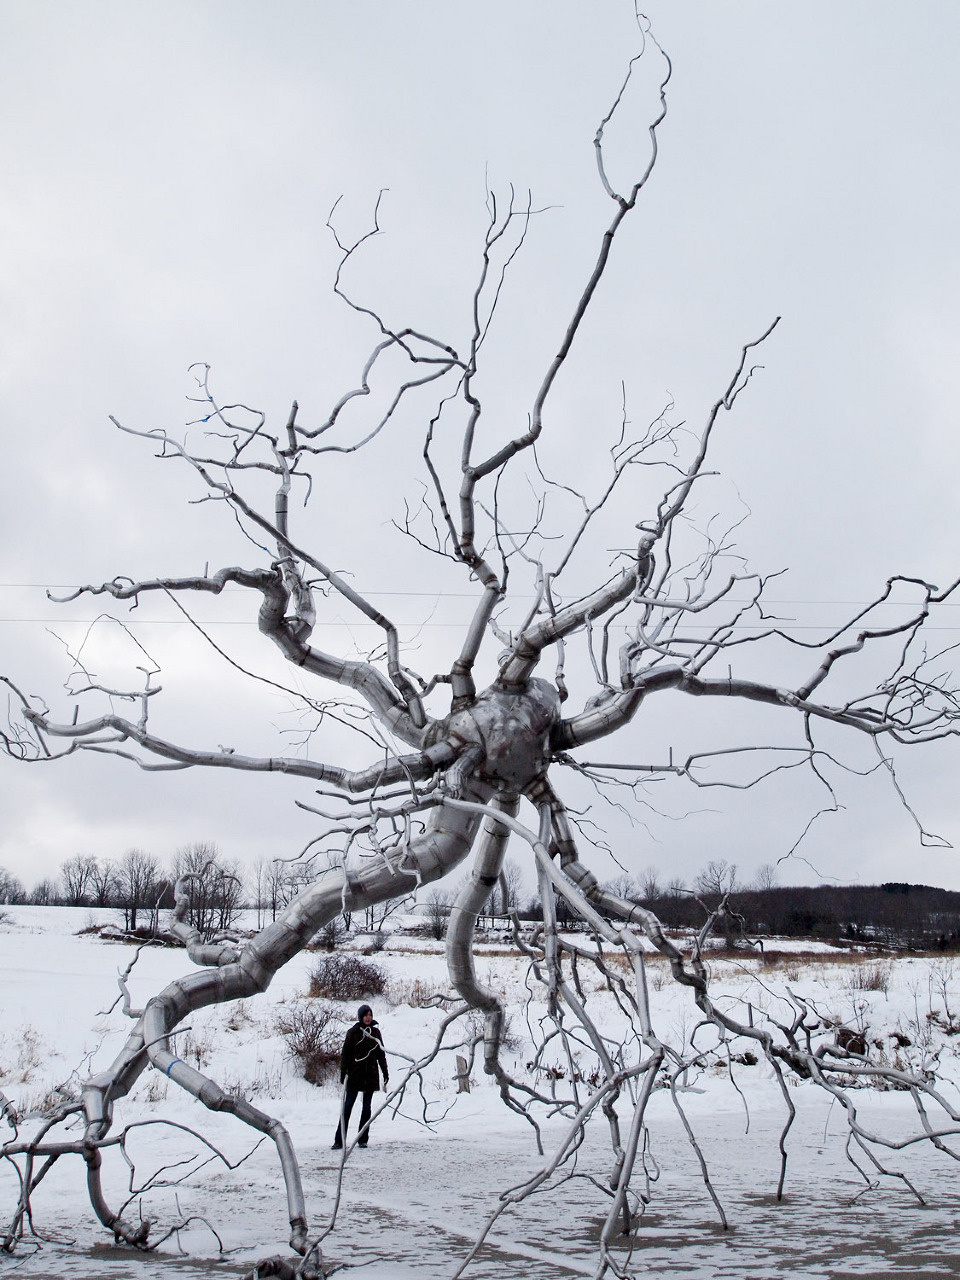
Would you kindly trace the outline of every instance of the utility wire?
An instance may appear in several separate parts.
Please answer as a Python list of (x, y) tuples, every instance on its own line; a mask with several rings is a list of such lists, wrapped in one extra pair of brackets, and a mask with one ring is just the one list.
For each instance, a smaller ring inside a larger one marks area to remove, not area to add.
[[(477, 599), (479, 592), (450, 591), (436, 588), (431, 591), (371, 590), (364, 593), (368, 596), (434, 599), (460, 598), (473, 600)], [(764, 598), (764, 604), (777, 606), (808, 605), (818, 605), (850, 607), (864, 607), (873, 602), (866, 600), (856, 600)], [(77, 586), (76, 582), (63, 584), (48, 583), (13, 582), (0, 584), (0, 589), (75, 590)], [(249, 594), (250, 588), (228, 585), (219, 594)], [(960, 600), (954, 601), (935, 602), (935, 608), (960, 608)], [(530, 592), (511, 593), (511, 599), (532, 599), (536, 593)], [(879, 605), (907, 607), (907, 603), (889, 599), (881, 601)], [(749, 601), (728, 596), (727, 603), (742, 604)]]
[[(80, 625), (88, 627), (100, 621), (122, 621), (124, 627), (169, 627), (198, 625), (203, 628), (230, 627), (256, 627), (255, 619), (233, 620), (140, 619), (125, 617), (114, 619), (112, 615), (102, 614), (95, 618), (66, 617), (62, 618), (0, 618), (0, 624), (25, 625)], [(737, 631), (764, 629), (794, 632), (801, 631), (819, 631), (835, 629), (836, 621), (818, 623), (798, 623), (774, 618), (749, 622), (729, 624), (726, 629)], [(396, 627), (416, 630), (441, 629), (462, 629), (469, 624), (469, 619), (447, 622), (428, 621), (396, 622)], [(364, 627), (380, 630), (379, 624), (366, 619), (354, 621), (332, 619), (316, 622), (315, 631), (336, 627), (352, 630)], [(955, 632), (960, 630), (960, 621), (955, 625), (926, 624), (923, 628), (924, 634), (936, 631)], [(698, 630), (712, 633), (719, 623), (684, 623), (684, 631)], [(634, 630), (628, 624), (614, 624), (609, 630), (626, 633)]]

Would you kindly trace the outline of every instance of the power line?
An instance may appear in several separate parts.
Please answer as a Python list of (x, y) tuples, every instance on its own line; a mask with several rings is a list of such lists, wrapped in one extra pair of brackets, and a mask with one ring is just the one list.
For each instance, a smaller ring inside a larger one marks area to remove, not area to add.
[[(205, 621), (201, 620), (116, 618), (105, 614), (94, 618), (0, 618), (0, 624), (47, 625), (77, 625), (90, 626), (102, 621), (117, 621), (130, 628), (184, 626), (194, 628), (241, 627), (256, 628), (255, 619)], [(760, 629), (787, 631), (834, 631), (837, 625), (835, 621), (820, 623), (793, 623), (788, 620), (769, 619), (750, 622), (727, 624), (719, 623), (684, 623), (684, 631), (701, 630), (710, 633), (720, 628), (736, 631), (750, 631)], [(469, 619), (448, 622), (421, 620), (411, 622), (395, 621), (393, 626), (413, 630), (436, 629), (462, 629), (469, 626)], [(315, 630), (336, 627), (352, 630), (364, 627), (381, 630), (380, 625), (367, 619), (352, 621), (333, 619), (315, 623)], [(923, 634), (935, 631), (954, 632), (960, 630), (959, 622), (955, 625), (926, 624), (923, 628)], [(627, 632), (634, 630), (627, 624), (614, 624), (609, 630)]]
[[(908, 607), (906, 603), (890, 599), (881, 601), (869, 600), (796, 599), (763, 597), (763, 604), (769, 606), (828, 606), (862, 608), (872, 605), (876, 607)], [(479, 590), (471, 592), (437, 589), (430, 591), (372, 590), (361, 593), (366, 597), (386, 597), (428, 599), (451, 599), (458, 598), (476, 600), (481, 594)], [(76, 583), (61, 584), (49, 583), (12, 582), (0, 584), (1, 589), (78, 590)], [(227, 584), (218, 595), (237, 594), (247, 594), (253, 589)], [(952, 601), (932, 602), (931, 607), (942, 608), (960, 607), (960, 600)], [(535, 592), (510, 593), (513, 599), (535, 599)], [(728, 604), (747, 604), (748, 600), (726, 597)], [(571, 593), (572, 598), (578, 598), (596, 588), (592, 587), (580, 593)]]

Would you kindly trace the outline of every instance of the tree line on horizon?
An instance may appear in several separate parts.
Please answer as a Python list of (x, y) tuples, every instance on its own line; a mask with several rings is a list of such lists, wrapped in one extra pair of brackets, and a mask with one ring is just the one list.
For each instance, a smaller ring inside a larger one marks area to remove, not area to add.
[[(116, 908), (124, 912), (124, 927), (132, 932), (143, 926), (156, 929), (159, 911), (175, 906), (174, 886), (178, 879), (188, 877), (191, 921), (205, 936), (230, 927), (238, 912), (248, 904), (248, 886), (238, 861), (224, 857), (216, 844), (199, 841), (177, 849), (168, 863), (139, 847), (130, 848), (118, 860), (77, 853), (63, 861), (55, 878), (43, 878), (28, 891), (19, 879), (0, 867), (0, 904)], [(283, 891), (279, 875), (270, 876), (270, 863), (256, 869), (254, 890), (258, 905), (273, 902), (275, 912), (283, 906)]]
[[(718, 913), (713, 932), (733, 946), (772, 936), (921, 950), (948, 950), (960, 948), (960, 892), (927, 885), (893, 882), (869, 885), (855, 884), (779, 885), (775, 866), (763, 865), (751, 884), (738, 882), (736, 867), (721, 859), (708, 862), (688, 887), (679, 877), (663, 884), (655, 868), (649, 868), (636, 879), (625, 872), (610, 883), (611, 891), (652, 911), (667, 929), (699, 930), (710, 913)], [(539, 904), (533, 899), (522, 914), (536, 917)]]
[[(774, 867), (765, 864), (751, 883), (739, 882), (736, 866), (719, 859), (708, 863), (688, 886), (679, 876), (663, 883), (656, 868), (647, 868), (636, 878), (625, 872), (607, 883), (610, 890), (653, 911), (668, 929), (699, 930), (709, 912), (718, 912), (715, 932), (731, 944), (772, 936), (929, 950), (960, 948), (960, 892), (927, 885), (892, 882), (870, 885), (779, 885)], [(275, 917), (312, 877), (305, 869), (265, 858), (249, 869), (224, 856), (215, 843), (198, 842), (180, 847), (167, 863), (140, 848), (130, 848), (119, 860), (76, 854), (63, 861), (55, 878), (43, 878), (28, 891), (17, 877), (0, 867), (0, 905), (82, 906), (121, 909), (126, 930), (158, 929), (160, 911), (173, 908), (175, 880), (189, 876), (190, 919), (205, 937), (231, 927), (241, 909), (256, 910), (258, 926)], [(537, 895), (524, 899), (521, 866), (510, 859), (506, 881), (492, 906), (504, 922), (513, 909), (522, 919), (540, 917)], [(454, 894), (436, 890), (424, 900), (437, 937), (442, 937)], [(356, 924), (367, 931), (382, 927), (382, 918), (341, 919), (330, 940), (337, 942)], [(558, 903), (558, 923), (569, 926), (562, 904)]]
[[(62, 862), (55, 877), (45, 877), (28, 889), (19, 878), (0, 866), (0, 905), (22, 905), (115, 908), (123, 912), (125, 930), (155, 932), (160, 931), (160, 912), (174, 908), (176, 881), (187, 878), (190, 921), (206, 939), (231, 928), (241, 910), (256, 910), (258, 928), (276, 917), (296, 895), (321, 872), (309, 865), (262, 858), (250, 868), (224, 855), (215, 843), (201, 841), (179, 847), (168, 862), (138, 847), (129, 848), (118, 860), (77, 853)], [(356, 923), (373, 932), (406, 900), (400, 900), (368, 908)], [(355, 924), (347, 912), (328, 928), (332, 946)], [(511, 877), (511, 891), (516, 893), (517, 878)]]

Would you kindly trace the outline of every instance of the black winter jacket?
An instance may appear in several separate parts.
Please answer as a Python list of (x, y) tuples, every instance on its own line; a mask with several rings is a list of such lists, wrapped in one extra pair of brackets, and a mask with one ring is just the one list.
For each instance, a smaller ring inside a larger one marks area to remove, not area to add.
[(377, 1091), (380, 1087), (378, 1067), (385, 1085), (388, 1079), (388, 1070), (380, 1031), (375, 1021), (365, 1025), (358, 1021), (351, 1026), (345, 1037), (340, 1058), (340, 1083), (346, 1081), (348, 1088), (360, 1092)]

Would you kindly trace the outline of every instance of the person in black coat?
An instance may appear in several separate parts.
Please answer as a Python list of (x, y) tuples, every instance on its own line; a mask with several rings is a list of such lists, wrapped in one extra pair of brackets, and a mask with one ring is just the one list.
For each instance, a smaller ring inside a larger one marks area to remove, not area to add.
[(358, 1094), (362, 1095), (358, 1146), (366, 1147), (368, 1143), (372, 1096), (380, 1087), (380, 1073), (385, 1087), (389, 1078), (382, 1037), (369, 1005), (359, 1006), (356, 1022), (348, 1031), (343, 1044), (340, 1060), (340, 1077), (343, 1088), (341, 1114), (332, 1148), (336, 1150), (343, 1147), (351, 1113)]

